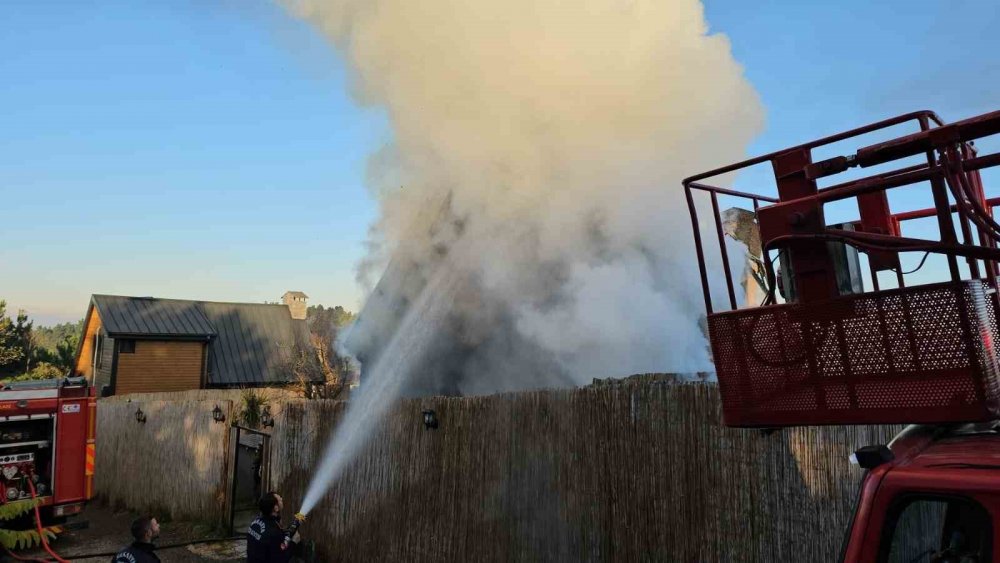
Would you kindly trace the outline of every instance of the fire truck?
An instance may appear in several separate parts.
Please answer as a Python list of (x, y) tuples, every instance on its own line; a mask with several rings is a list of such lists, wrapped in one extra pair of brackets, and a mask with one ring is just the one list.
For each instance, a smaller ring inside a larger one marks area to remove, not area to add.
[(92, 496), (95, 452), (96, 397), (94, 390), (83, 377), (9, 383), (0, 388), (0, 503), (38, 497), (44, 520), (58, 522), (69, 516), (79, 514)]
[[(707, 325), (723, 407), (723, 422), (730, 427), (776, 429), (800, 425), (871, 424), (908, 425), (892, 442), (862, 447), (849, 460), (864, 469), (855, 511), (845, 533), (842, 562), (1000, 562), (1000, 361), (996, 349), (1000, 311), (997, 291), (1000, 274), (1000, 226), (993, 215), (1000, 198), (987, 198), (982, 175), (1000, 164), (1000, 153), (979, 154), (979, 147), (1000, 141), (1000, 110), (949, 124), (930, 111), (918, 111), (692, 176), (684, 181), (707, 316)], [(743, 256), (734, 256), (719, 209), (730, 202), (753, 214), (756, 237)], [(768, 167), (769, 191), (738, 191), (719, 187), (721, 178), (757, 166)], [(750, 269), (761, 286), (761, 302), (749, 304), (738, 300), (739, 268)]]

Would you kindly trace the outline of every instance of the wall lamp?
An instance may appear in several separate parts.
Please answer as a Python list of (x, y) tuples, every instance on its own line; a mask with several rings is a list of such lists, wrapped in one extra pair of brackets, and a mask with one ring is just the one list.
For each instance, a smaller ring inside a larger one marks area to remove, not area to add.
[(270, 406), (265, 406), (262, 411), (260, 415), (260, 423), (262, 427), (274, 427), (274, 419), (270, 411)]
[(219, 405), (215, 405), (214, 409), (212, 411), (212, 417), (215, 422), (220, 423), (225, 422), (226, 418), (225, 414), (222, 410)]
[(426, 429), (438, 429), (438, 420), (436, 414), (434, 410), (425, 410), (422, 412), (423, 418), (423, 423)]
[(146, 414), (142, 411), (140, 406), (140, 408), (138, 408), (134, 415), (135, 419), (138, 423), (145, 423), (147, 419)]

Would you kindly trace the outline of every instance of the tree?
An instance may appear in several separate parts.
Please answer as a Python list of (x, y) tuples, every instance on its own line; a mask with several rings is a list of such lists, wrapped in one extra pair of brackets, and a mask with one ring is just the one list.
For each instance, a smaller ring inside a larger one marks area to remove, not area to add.
[(78, 333), (71, 338), (68, 338), (58, 344), (56, 348), (56, 353), (51, 363), (64, 370), (68, 371), (73, 369), (80, 336)]
[(334, 352), (334, 345), (340, 330), (352, 322), (356, 316), (352, 313), (339, 306), (326, 309), (321, 305), (307, 307), (307, 323), (313, 336), (319, 340), (328, 344), (330, 351)]
[(307, 307), (307, 317), (306, 321), (310, 330), (312, 342), (316, 350), (327, 377), (329, 384), (340, 387), (348, 383), (347, 379), (350, 374), (351, 365), (349, 361), (338, 354), (336, 348), (336, 344), (340, 331), (356, 319), (356, 315), (340, 306), (325, 308), (321, 305)]
[(64, 323), (49, 327), (35, 327), (33, 322), (24, 311), (19, 311), (16, 317), (12, 319), (6, 315), (6, 302), (0, 299), (0, 378), (18, 381), (28, 379), (46, 379), (66, 375), (72, 370), (83, 324), (83, 320), (73, 323)]
[(4, 379), (8, 382), (15, 382), (32, 380), (59, 379), (66, 375), (65, 370), (46, 362), (39, 362), (33, 367), (32, 371)]
[(38, 347), (37, 341), (33, 332), (33, 321), (30, 321), (25, 311), (19, 309), (14, 327), (17, 343), (21, 350), (22, 364), (22, 371), (26, 373), (31, 371)]
[(0, 376), (17, 372), (23, 359), (23, 349), (20, 345), (19, 336), (14, 323), (6, 314), (6, 301), (0, 299)]
[(68, 340), (72, 342), (75, 347), (83, 330), (83, 318), (76, 322), (70, 322), (58, 324), (50, 327), (34, 327), (34, 331), (38, 340), (39, 347), (51, 350), (55, 350), (59, 344)]
[(63, 323), (48, 327), (35, 327), (32, 331), (37, 344), (34, 360), (31, 365), (37, 365), (42, 362), (49, 363), (65, 372), (73, 370), (76, 352), (83, 329), (83, 319), (74, 323)]

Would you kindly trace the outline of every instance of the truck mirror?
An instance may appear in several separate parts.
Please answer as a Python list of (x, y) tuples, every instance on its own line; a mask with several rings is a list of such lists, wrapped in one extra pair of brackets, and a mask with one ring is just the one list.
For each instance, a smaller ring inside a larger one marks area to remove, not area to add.
[(865, 469), (872, 469), (878, 466), (891, 461), (894, 459), (894, 455), (890, 449), (884, 445), (873, 445), (860, 448), (849, 457), (852, 464), (856, 464)]

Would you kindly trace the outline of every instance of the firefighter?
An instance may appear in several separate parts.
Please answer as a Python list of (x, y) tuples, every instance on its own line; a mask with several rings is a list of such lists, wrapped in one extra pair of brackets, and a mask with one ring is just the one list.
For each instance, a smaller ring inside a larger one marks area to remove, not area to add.
[(282, 497), (274, 492), (269, 492), (261, 497), (258, 505), (260, 512), (255, 520), (250, 524), (247, 534), (247, 563), (290, 563), (300, 541), (300, 537), (297, 530), (291, 540), (291, 545), (283, 546), (285, 531), (280, 525), (281, 511), (283, 507)]
[(159, 537), (160, 529), (159, 524), (153, 516), (143, 516), (132, 522), (131, 529), (132, 536), (135, 540), (132, 544), (123, 549), (112, 559), (112, 563), (159, 563), (161, 559), (154, 553), (155, 547), (152, 542)]

